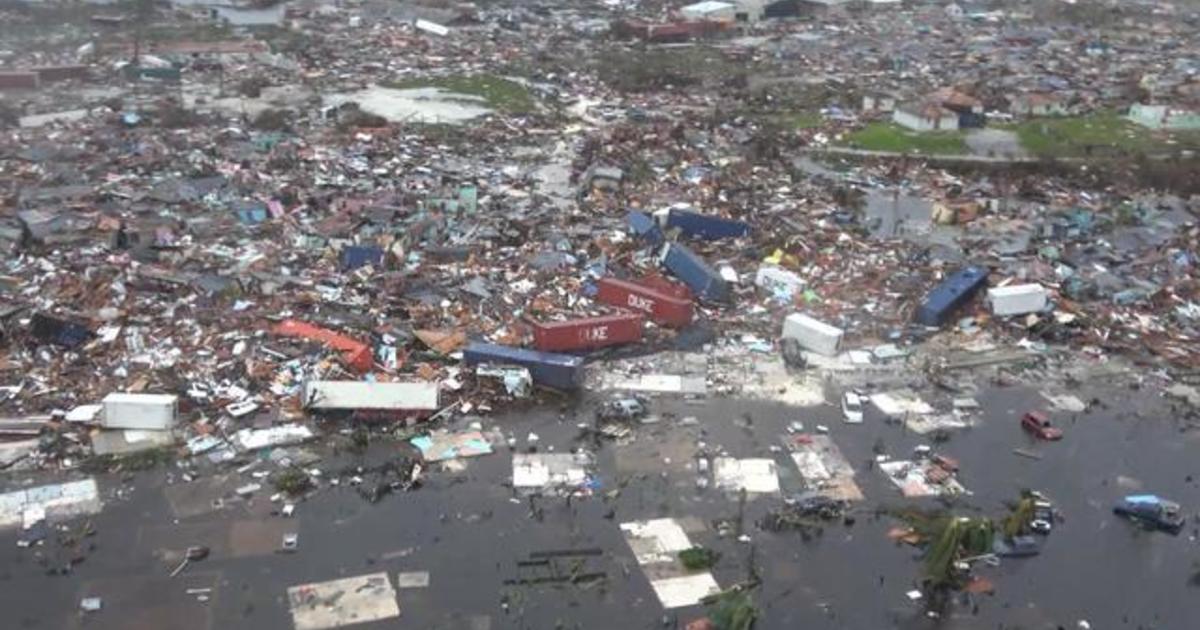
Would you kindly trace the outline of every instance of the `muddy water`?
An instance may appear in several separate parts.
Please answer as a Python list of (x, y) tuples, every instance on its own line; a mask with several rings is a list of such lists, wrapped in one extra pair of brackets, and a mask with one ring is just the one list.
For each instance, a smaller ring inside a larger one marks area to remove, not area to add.
[(374, 86), (358, 92), (328, 95), (325, 99), (327, 105), (337, 105), (348, 102), (357, 102), (362, 110), (382, 117), (393, 122), (415, 122), (433, 124), (459, 124), (492, 112), (482, 97), (456, 93), (438, 88), (397, 89)]
[[(16, 548), (14, 532), (3, 535), (0, 554), (6, 586), (0, 596), (12, 628), (241, 628), (291, 628), (283, 593), (289, 585), (379, 571), (431, 571), (431, 588), (399, 591), (402, 628), (653, 628), (699, 616), (693, 608), (664, 613), (618, 531), (620, 521), (666, 516), (693, 517), (709, 527), (691, 538), (724, 554), (714, 573), (724, 587), (746, 578), (751, 555), (764, 584), (754, 595), (763, 613), (757, 628), (1052, 628), (1086, 619), (1096, 628), (1191, 628), (1200, 614), (1198, 591), (1187, 584), (1197, 553), (1191, 525), (1178, 537), (1139, 531), (1111, 515), (1110, 503), (1128, 492), (1156, 492), (1180, 501), (1194, 514), (1200, 495), (1195, 483), (1197, 435), (1179, 432), (1164, 405), (1148, 394), (1098, 389), (1100, 398), (1120, 406), (1073, 417), (1057, 413), (1067, 437), (1056, 445), (1031, 442), (1017, 427), (1018, 414), (1037, 402), (1037, 392), (1021, 389), (992, 390), (977, 396), (985, 410), (980, 426), (957, 434), (940, 450), (962, 461), (961, 481), (974, 493), (955, 509), (998, 515), (1022, 487), (1040, 488), (1054, 499), (1066, 518), (1048, 539), (1041, 557), (1009, 560), (982, 573), (996, 583), (997, 593), (955, 608), (947, 618), (931, 620), (905, 598), (920, 569), (912, 548), (893, 545), (884, 535), (894, 521), (870, 514), (876, 506), (937, 503), (901, 499), (895, 488), (867, 463), (877, 442), (890, 454), (904, 457), (923, 439), (869, 415), (864, 425), (844, 425), (833, 406), (800, 409), (764, 402), (713, 400), (699, 406), (676, 401), (655, 401), (654, 413), (697, 417), (700, 425), (685, 427), (666, 415), (659, 424), (638, 427), (634, 443), (599, 450), (600, 494), (620, 489), (615, 499), (540, 500), (541, 521), (504, 484), (510, 473), (509, 449), (468, 461), (463, 473), (432, 472), (422, 489), (368, 505), (350, 488), (328, 489), (300, 505), (290, 525), (300, 534), (300, 550), (293, 554), (271, 553), (272, 543), (237, 534), (229, 522), (284, 520), (267, 514), (266, 500), (176, 522), (163, 492), (163, 470), (137, 476), (130, 499), (111, 501), (96, 521), (95, 551), (69, 577), (47, 577), (30, 550)], [(794, 466), (769, 450), (792, 421), (824, 425), (859, 472), (857, 479), (867, 497), (854, 526), (831, 525), (815, 540), (757, 530), (753, 523), (777, 500), (751, 499), (742, 518), (753, 546), (717, 537), (710, 523), (738, 517), (737, 501), (719, 492), (697, 488), (693, 458), (700, 442), (736, 456), (777, 457), (784, 491), (798, 487)], [(522, 576), (515, 564), (533, 550), (602, 547), (604, 555), (588, 562), (588, 571), (607, 571), (607, 582), (591, 587), (505, 586), (505, 580)], [(528, 432), (538, 433), (542, 448), (568, 449), (576, 442), (575, 414), (540, 411), (497, 418), (495, 424), (524, 446)], [(155, 553), (165, 546), (212, 545), (214, 554), (173, 579), (165, 577), (175, 565)], [(106, 608), (83, 619), (76, 610), (82, 594), (104, 596)], [(399, 450), (395, 445), (376, 445), (363, 462), (377, 461)], [(213, 587), (211, 601), (198, 603), (186, 588)], [(1040, 461), (1012, 454), (1014, 447), (1037, 451)], [(105, 489), (120, 487), (120, 479), (106, 478)], [(336, 460), (326, 459), (317, 466), (333, 471)], [(395, 621), (357, 627), (398, 627)]]

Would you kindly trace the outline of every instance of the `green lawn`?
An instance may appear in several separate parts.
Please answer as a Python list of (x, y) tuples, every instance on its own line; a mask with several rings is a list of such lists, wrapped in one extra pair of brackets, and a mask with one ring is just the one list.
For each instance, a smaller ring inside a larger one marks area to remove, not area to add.
[(822, 126), (824, 120), (820, 113), (801, 111), (785, 115), (784, 120), (791, 128), (800, 130), (818, 128)]
[(1018, 123), (1009, 127), (1015, 130), (1024, 148), (1032, 154), (1047, 157), (1074, 157), (1110, 154), (1116, 152), (1143, 152), (1150, 153), (1200, 147), (1200, 132), (1156, 132), (1131, 122), (1117, 112), (1105, 111), (1076, 117), (1039, 118)]
[(841, 143), (845, 146), (860, 149), (903, 153), (942, 154), (962, 154), (967, 152), (964, 133), (959, 131), (942, 131), (920, 132), (912, 131), (890, 122), (874, 122), (859, 130), (848, 135)]
[(398, 89), (409, 89), (434, 87), (460, 94), (482, 97), (492, 109), (511, 114), (520, 114), (532, 112), (536, 106), (534, 98), (528, 89), (518, 82), (491, 75), (457, 75), (459, 76), (414, 78), (385, 82), (383, 86)]

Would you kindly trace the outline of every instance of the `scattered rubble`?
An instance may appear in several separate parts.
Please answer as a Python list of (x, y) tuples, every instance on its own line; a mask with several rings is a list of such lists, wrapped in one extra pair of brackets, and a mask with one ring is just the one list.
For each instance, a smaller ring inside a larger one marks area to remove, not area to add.
[[(990, 466), (954, 446), (1005, 416), (1012, 442), (988, 450), (1041, 474), (1091, 444), (1081, 418), (1130, 392), (1170, 406), (1164, 416), (1182, 433), (1200, 427), (1200, 234), (1196, 152), (1200, 147), (1196, 12), (1181, 5), (1063, 6), (800, 2), (602, 3), (573, 6), (351, 2), (78, 6), (18, 2), (0, 12), (0, 254), (0, 528), (18, 531), (19, 544), (61, 575), (84, 558), (92, 518), (149, 489), (184, 528), (237, 513), (290, 525), (269, 533), (271, 550), (304, 558), (298, 519), (327, 495), (349, 494), (369, 515), (386, 496), (407, 501), (484, 480), (538, 522), (578, 514), (574, 501), (585, 501), (618, 526), (664, 611), (709, 605), (688, 627), (750, 628), (758, 616), (757, 538), (854, 524), (867, 503), (933, 498), (957, 506), (972, 501)], [(939, 615), (949, 593), (973, 596), (1004, 589), (975, 567), (1039, 553), (1061, 514), (1040, 495), (1028, 494), (1002, 523), (960, 511), (918, 516), (895, 539), (924, 547), (923, 587), (895, 592)], [(430, 571), (390, 569), (285, 589), (294, 628), (316, 630), (401, 616), (399, 597), (431, 588)], [(506, 587), (610, 581), (609, 551), (530, 552)], [(1104, 481), (1116, 514), (1176, 534), (1185, 528), (1188, 508), (1151, 494), (1120, 495)], [(88, 586), (73, 614), (113, 619), (130, 600)], [(1043, 399), (1004, 409), (992, 392), (1022, 387)], [(187, 581), (189, 603), (206, 603), (228, 585)], [(723, 510), (711, 545), (690, 510)], [(502, 604), (518, 625), (550, 626), (527, 618), (519, 597)], [(176, 580), (211, 548), (188, 542)], [(725, 590), (726, 571), (736, 560), (749, 577)], [(504, 419), (543, 414), (553, 419), (514, 428)], [(762, 422), (756, 404), (789, 418)]]

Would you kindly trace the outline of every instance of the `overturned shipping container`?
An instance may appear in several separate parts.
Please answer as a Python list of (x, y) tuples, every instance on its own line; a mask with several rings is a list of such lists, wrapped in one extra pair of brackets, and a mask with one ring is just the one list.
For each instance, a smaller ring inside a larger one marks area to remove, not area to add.
[(161, 394), (112, 393), (103, 398), (101, 426), (109, 429), (168, 430), (173, 428), (176, 424), (178, 397), (174, 395)]
[(640, 313), (626, 312), (601, 316), (549, 322), (532, 322), (535, 349), (542, 351), (570, 351), (587, 350), (640, 341), (642, 337), (643, 317)]
[(646, 314), (651, 320), (660, 325), (675, 328), (681, 328), (690, 324), (693, 317), (693, 305), (691, 300), (667, 293), (659, 287), (637, 282), (607, 277), (597, 281), (597, 289), (596, 300), (602, 303), (630, 309)]
[(787, 316), (783, 323), (781, 337), (784, 342), (796, 342), (802, 349), (828, 356), (833, 356), (838, 353), (843, 335), (843, 330), (817, 320), (800, 313), (794, 313)]
[(727, 238), (737, 238), (749, 235), (750, 231), (750, 225), (741, 221), (672, 208), (667, 214), (666, 225), (667, 229), (677, 229), (684, 235), (694, 238), (708, 240), (717, 240)]
[(305, 409), (321, 412), (349, 414), (357, 418), (390, 420), (395, 419), (415, 420), (427, 417), (439, 408), (439, 390), (437, 382), (379, 382), (357, 381), (309, 381), (305, 383), (303, 405)]
[(699, 299), (715, 302), (728, 302), (731, 296), (728, 284), (724, 278), (704, 260), (685, 246), (677, 243), (669, 243), (664, 246), (660, 255), (661, 264), (675, 276), (684, 282)]
[(916, 312), (916, 321), (927, 326), (937, 327), (942, 325), (959, 309), (968, 302), (979, 289), (986, 283), (988, 274), (987, 270), (977, 266), (968, 266), (947, 277), (931, 291)]
[(1047, 304), (1047, 290), (1039, 284), (1022, 284), (989, 289), (987, 295), (994, 316), (1011, 316), (1039, 312), (1044, 310)]
[(464, 352), (464, 362), (469, 365), (486, 364), (523, 366), (529, 370), (535, 383), (563, 390), (577, 389), (582, 384), (583, 372), (583, 359), (575, 356), (551, 353), (481, 342), (471, 342)]

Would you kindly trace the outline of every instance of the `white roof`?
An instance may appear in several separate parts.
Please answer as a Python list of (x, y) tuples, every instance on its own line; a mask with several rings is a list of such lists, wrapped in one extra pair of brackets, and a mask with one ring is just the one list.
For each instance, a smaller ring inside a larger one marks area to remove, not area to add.
[(1046, 292), (1045, 288), (1040, 284), (1032, 283), (1031, 284), (1011, 285), (1002, 287), (990, 288), (988, 291), (989, 297), (996, 298), (1024, 295), (1038, 295)]
[(436, 383), (416, 382), (319, 381), (310, 381), (305, 384), (305, 407), (313, 409), (392, 410), (434, 410), (438, 409), (439, 391)]
[(102, 402), (109, 404), (131, 403), (138, 404), (156, 404), (160, 405), (173, 404), (177, 401), (178, 396), (170, 394), (147, 394), (135, 393), (115, 392), (107, 395)]
[(732, 9), (736, 6), (732, 3), (715, 0), (704, 0), (704, 1), (682, 7), (680, 11), (691, 13), (712, 13)]

